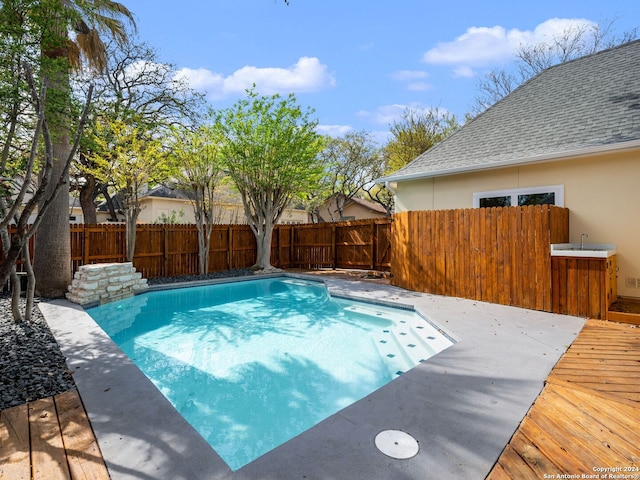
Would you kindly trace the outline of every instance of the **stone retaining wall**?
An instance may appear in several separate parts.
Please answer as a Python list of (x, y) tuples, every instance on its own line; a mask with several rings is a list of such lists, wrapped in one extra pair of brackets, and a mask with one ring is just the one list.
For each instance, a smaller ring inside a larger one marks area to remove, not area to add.
[(132, 296), (136, 293), (148, 288), (147, 279), (142, 278), (142, 274), (136, 271), (131, 262), (119, 263), (82, 265), (75, 274), (66, 296), (68, 300), (81, 305), (100, 304), (122, 299)]

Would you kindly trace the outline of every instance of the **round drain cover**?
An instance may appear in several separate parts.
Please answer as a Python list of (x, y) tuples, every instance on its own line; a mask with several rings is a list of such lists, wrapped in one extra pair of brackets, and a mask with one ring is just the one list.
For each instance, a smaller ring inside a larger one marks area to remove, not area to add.
[(399, 459), (407, 459), (417, 455), (419, 448), (418, 442), (410, 435), (402, 431), (396, 430), (386, 430), (377, 434), (375, 438), (375, 445), (382, 453), (392, 458)]

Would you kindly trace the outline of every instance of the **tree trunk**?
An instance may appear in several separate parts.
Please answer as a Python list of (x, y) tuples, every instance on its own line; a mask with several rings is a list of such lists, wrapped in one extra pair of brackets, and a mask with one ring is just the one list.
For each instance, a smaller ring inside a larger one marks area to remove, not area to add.
[(110, 214), (110, 218), (109, 220), (113, 222), (117, 222), (118, 218), (117, 214), (115, 210), (113, 199), (109, 194), (105, 185), (101, 189), (101, 193), (104, 195), (107, 206)]
[[(69, 213), (69, 175), (65, 168), (72, 151), (69, 134), (71, 123), (69, 118), (70, 96), (70, 76), (67, 62), (68, 54), (67, 46), (68, 42), (66, 26), (57, 17), (51, 34), (41, 45), (42, 51), (42, 59), (41, 72), (49, 82), (44, 108), (51, 135), (52, 145), (52, 161), (51, 180), (47, 185), (44, 196), (40, 202), (39, 209), (48, 201), (49, 207), (42, 217), (36, 233), (33, 266), (36, 279), (36, 291), (39, 296), (54, 298), (63, 297), (71, 281), (71, 259)], [(64, 182), (56, 191), (59, 182)]]
[(21, 286), (20, 279), (15, 270), (15, 264), (10, 279), (11, 277), (12, 298), (11, 303), (12, 315), (15, 323), (19, 323), (23, 321), (23, 318), (21, 313), (20, 308)]
[(34, 303), (35, 287), (36, 282), (30, 255), (28, 241), (24, 245), (22, 251), (23, 263), (25, 271), (27, 274), (27, 285), (26, 294), (25, 313), (24, 318), (26, 321), (30, 321), (32, 317), (32, 312)]
[(79, 197), (84, 219), (84, 224), (97, 224), (97, 219), (96, 210), (94, 202), (96, 189), (96, 181), (94, 176), (88, 173), (85, 173), (86, 182), (80, 189), (80, 195)]
[[(37, 294), (44, 297), (53, 298), (63, 297), (71, 282), (71, 260), (69, 214), (69, 178), (67, 174), (63, 184), (59, 189), (56, 195), (38, 227), (35, 239), (34, 272), (36, 278)], [(69, 155), (71, 149), (68, 134), (58, 134), (55, 138), (52, 180), (47, 187), (45, 198), (55, 189), (57, 181), (63, 173), (66, 159)]]
[(133, 207), (125, 210), (126, 224), (126, 253), (127, 261), (132, 262), (134, 257), (135, 252), (136, 234), (136, 227), (137, 219), (139, 215), (140, 211), (140, 207)]
[(264, 223), (266, 224), (254, 226), (253, 230), (256, 237), (257, 248), (256, 263), (252, 268), (256, 270), (268, 270), (272, 269), (271, 262), (271, 245), (272, 241), (273, 225), (268, 222)]
[[(12, 292), (12, 298), (11, 307), (13, 319), (16, 323), (20, 322), (23, 319), (19, 307), (19, 303), (21, 291), (21, 286), (15, 267), (15, 260), (10, 264), (2, 265), (3, 269), (10, 268), (7, 272)], [(3, 250), (7, 255), (11, 250), (12, 244), (9, 236), (7, 226), (0, 228), (0, 234)], [(5, 278), (2, 283), (3, 284), (7, 283)]]
[[(198, 253), (199, 261), (199, 271), (200, 275), (206, 275), (208, 272), (209, 250), (210, 245), (209, 241), (210, 237), (210, 232), (211, 228), (206, 225), (197, 224), (199, 249)], [(206, 229), (209, 231), (209, 235), (207, 235), (207, 231), (204, 230)]]
[(200, 275), (205, 275), (208, 273), (210, 242), (213, 223), (202, 220), (203, 219), (196, 214), (197, 219), (197, 223), (196, 223), (198, 235), (198, 245), (199, 271)]

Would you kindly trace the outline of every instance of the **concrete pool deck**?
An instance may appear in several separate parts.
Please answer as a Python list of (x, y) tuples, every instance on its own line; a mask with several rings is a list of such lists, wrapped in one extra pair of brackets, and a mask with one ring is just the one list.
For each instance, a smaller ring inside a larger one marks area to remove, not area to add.
[[(486, 476), (540, 391), (549, 372), (582, 328), (585, 319), (455, 298), (417, 293), (387, 285), (323, 277), (332, 294), (412, 305), (457, 340), (456, 344), (355, 403), (235, 472), (231, 471), (225, 463), (80, 307), (64, 300), (41, 303), (40, 307), (54, 334), (71, 369), (112, 479), (227, 479), (231, 480), (338, 479), (411, 479), (452, 478), (481, 479)], [(374, 446), (374, 438), (381, 430), (401, 430), (413, 436), (419, 443), (419, 453), (412, 459), (398, 460), (385, 456)]]

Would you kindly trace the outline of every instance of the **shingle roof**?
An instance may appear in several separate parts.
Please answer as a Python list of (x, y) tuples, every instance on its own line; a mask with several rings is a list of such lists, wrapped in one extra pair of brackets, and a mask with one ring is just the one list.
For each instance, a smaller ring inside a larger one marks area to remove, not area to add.
[(406, 166), (380, 181), (394, 181), (411, 178), (428, 177), (458, 172), (484, 169), (509, 164), (529, 163), (537, 160), (559, 158), (580, 152), (586, 152), (618, 147), (625, 142), (640, 141), (640, 40), (548, 68), (525, 83), (447, 138), (418, 157)]
[(174, 199), (189, 200), (193, 198), (193, 194), (190, 192), (176, 188), (171, 188), (161, 184), (154, 187), (142, 195), (142, 198), (146, 197), (150, 197), (169, 198)]

